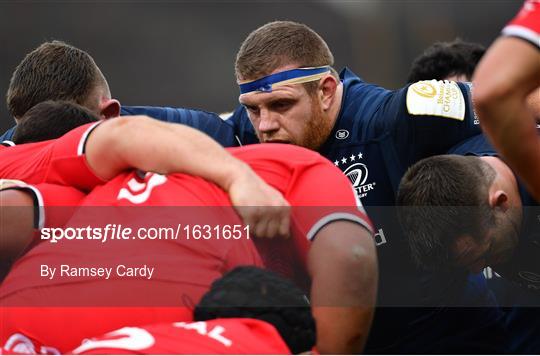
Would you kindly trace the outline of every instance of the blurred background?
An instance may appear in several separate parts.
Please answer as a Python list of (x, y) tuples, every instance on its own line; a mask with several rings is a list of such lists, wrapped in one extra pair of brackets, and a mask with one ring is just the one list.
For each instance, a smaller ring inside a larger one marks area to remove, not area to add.
[(421, 0), (277, 1), (6, 1), (0, 0), (0, 68), (0, 128), (1, 132), (13, 125), (13, 120), (6, 111), (5, 97), (11, 74), (24, 55), (44, 41), (60, 39), (87, 51), (92, 55), (108, 80), (113, 96), (128, 105), (180, 106), (220, 112), (234, 109), (237, 104), (238, 89), (235, 82), (233, 65), (237, 48), (250, 31), (269, 21), (286, 19), (305, 23), (322, 35), (334, 53), (336, 70), (348, 66), (365, 80), (390, 88), (403, 87), (411, 61), (434, 41), (450, 41), (456, 37), (488, 45), (495, 39), (503, 26), (515, 15), (522, 4), (523, 0)]

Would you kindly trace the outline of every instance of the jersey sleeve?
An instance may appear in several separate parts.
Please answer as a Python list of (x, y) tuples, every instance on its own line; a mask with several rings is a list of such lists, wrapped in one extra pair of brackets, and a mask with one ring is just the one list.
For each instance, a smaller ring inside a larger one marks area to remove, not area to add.
[(224, 122), (217, 114), (205, 111), (181, 108), (140, 106), (122, 106), (121, 115), (145, 115), (156, 119), (162, 121), (187, 125), (205, 133), (225, 147), (234, 147), (239, 145), (234, 133), (234, 128)]
[(348, 179), (330, 162), (320, 156), (315, 163), (295, 173), (285, 196), (293, 208), (292, 213), (293, 223), (301, 235), (306, 236), (308, 240), (312, 240), (320, 230), (328, 224), (335, 221), (350, 221), (356, 223), (373, 233), (373, 227), (360, 201), (354, 191)]
[(478, 117), (474, 111), (471, 98), (472, 85), (459, 82), (430, 80), (418, 82), (394, 92), (382, 106), (377, 115), (378, 125), (391, 134), (403, 162), (408, 165), (428, 156), (446, 153), (451, 147), (468, 138), (481, 133)]
[(32, 198), (34, 205), (34, 229), (40, 229), (47, 227), (56, 227), (63, 226), (69, 219), (74, 211), (74, 207), (78, 206), (85, 196), (85, 194), (75, 188), (43, 183), (41, 184), (31, 185), (21, 181), (15, 180), (0, 179), (0, 191), (9, 190), (18, 190), (27, 192)]
[(104, 182), (91, 170), (87, 163), (85, 155), (85, 146), (88, 136), (99, 122), (81, 126), (54, 140), (18, 145), (11, 147), (1, 146), (0, 153), (0, 178), (7, 179), (18, 179), (30, 184), (48, 183), (74, 187), (81, 190), (87, 191)]
[(540, 0), (526, 0), (520, 11), (512, 21), (503, 29), (502, 34), (503, 36), (507, 36), (520, 38), (532, 44), (537, 48), (540, 49)]
[(104, 183), (104, 181), (96, 175), (88, 164), (85, 156), (87, 139), (93, 131), (101, 122), (84, 125), (73, 130), (56, 140), (52, 141), (50, 148), (47, 148), (48, 159), (43, 162), (49, 162), (43, 181), (47, 183), (74, 187), (83, 191), (88, 191), (92, 189), (96, 186)]

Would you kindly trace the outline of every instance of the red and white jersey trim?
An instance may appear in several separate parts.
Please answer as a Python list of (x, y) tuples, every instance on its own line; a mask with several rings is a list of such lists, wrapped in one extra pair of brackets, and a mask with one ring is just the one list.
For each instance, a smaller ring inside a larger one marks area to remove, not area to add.
[(44, 206), (45, 206), (43, 197), (40, 191), (35, 187), (24, 182), (19, 180), (5, 179), (0, 179), (0, 191), (5, 190), (13, 189), (31, 191), (35, 206), (37, 208), (38, 218), (37, 226), (34, 227), (41, 230), (45, 225), (45, 211)]
[(85, 147), (88, 137), (90, 134), (97, 126), (103, 122), (104, 121), (99, 121), (89, 126), (86, 131), (82, 134), (77, 150), (77, 155), (81, 156), (82, 155), (83, 155), (85, 151)]
[(537, 47), (540, 48), (540, 0), (526, 0), (520, 11), (512, 21), (503, 29), (502, 34), (505, 36), (509, 36), (518, 37), (530, 42)]
[(518, 37), (524, 39), (540, 48), (540, 34), (528, 28), (522, 26), (516, 25), (509, 25), (503, 29), (502, 34), (505, 36)]

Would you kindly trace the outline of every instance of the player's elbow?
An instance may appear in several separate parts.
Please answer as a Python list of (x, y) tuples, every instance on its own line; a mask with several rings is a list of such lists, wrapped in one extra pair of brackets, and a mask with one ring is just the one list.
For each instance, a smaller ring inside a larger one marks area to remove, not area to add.
[(475, 83), (472, 97), (474, 105), (474, 109), (481, 119), (480, 122), (488, 122), (500, 120), (499, 117), (501, 112), (505, 112), (502, 109), (510, 103), (517, 103), (524, 102), (527, 95), (526, 91), (521, 90), (520, 86), (510, 81), (496, 83), (484, 82)]
[(334, 268), (342, 271), (356, 281), (360, 287), (364, 287), (368, 284), (376, 283), (377, 275), (377, 256), (374, 241), (371, 233), (366, 229), (358, 224), (346, 221), (340, 221), (329, 224), (318, 233), (314, 242), (312, 245), (313, 259), (324, 258), (335, 264)]
[(484, 111), (488, 110), (492, 107), (497, 105), (501, 101), (508, 97), (511, 92), (509, 86), (505, 85), (489, 86), (483, 85), (479, 85), (474, 87), (473, 94), (473, 102), (477, 111)]

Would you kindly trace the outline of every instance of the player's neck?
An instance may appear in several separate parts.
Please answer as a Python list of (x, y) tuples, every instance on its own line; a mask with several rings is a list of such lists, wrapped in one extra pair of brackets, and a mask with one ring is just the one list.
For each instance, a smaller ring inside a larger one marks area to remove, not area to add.
[(333, 101), (330, 108), (328, 112), (328, 117), (332, 125), (332, 127), (334, 127), (337, 121), (339, 115), (341, 111), (343, 95), (343, 85), (344, 84), (340, 83), (339, 84), (336, 88), (336, 93), (335, 93)]

